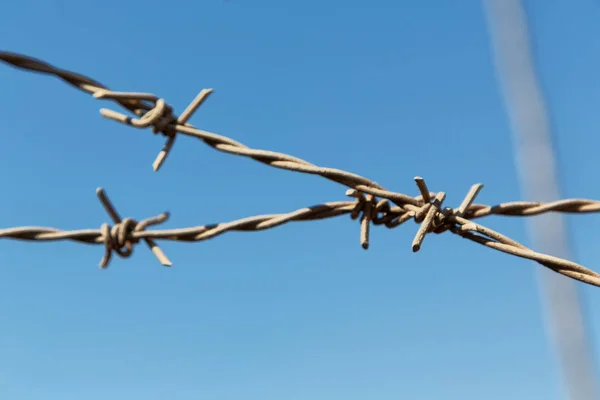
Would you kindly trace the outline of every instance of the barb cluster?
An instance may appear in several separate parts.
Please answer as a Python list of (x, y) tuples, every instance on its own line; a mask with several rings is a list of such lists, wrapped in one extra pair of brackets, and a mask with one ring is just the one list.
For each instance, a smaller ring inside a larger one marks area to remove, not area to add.
[(37, 59), (14, 53), (0, 52), (0, 60), (15, 67), (35, 72), (53, 75), (96, 98), (112, 100), (135, 116), (131, 116), (107, 109), (99, 110), (104, 117), (138, 128), (152, 127), (152, 133), (164, 135), (167, 139), (153, 164), (153, 170), (159, 170), (174, 144), (177, 134), (195, 137), (216, 150), (253, 159), (273, 167), (320, 176), (348, 187), (346, 194), (354, 201), (329, 202), (283, 214), (260, 215), (225, 223), (170, 230), (147, 230), (151, 226), (164, 222), (168, 217), (167, 212), (139, 222), (131, 218), (121, 219), (102, 189), (98, 189), (98, 197), (115, 225), (103, 224), (99, 230), (62, 231), (54, 228), (24, 227), (0, 230), (0, 238), (35, 241), (69, 240), (89, 244), (101, 244), (105, 246), (105, 254), (100, 264), (103, 269), (108, 265), (113, 252), (122, 257), (129, 257), (133, 251), (133, 246), (141, 240), (145, 241), (162, 264), (169, 267), (171, 263), (154, 241), (159, 239), (192, 242), (210, 239), (229, 231), (255, 231), (273, 228), (289, 222), (325, 219), (350, 214), (351, 218), (360, 220), (360, 241), (363, 248), (368, 249), (371, 224), (394, 228), (413, 218), (419, 226), (411, 247), (415, 253), (420, 249), (427, 234), (449, 232), (494, 249), (516, 256), (533, 260), (561, 274), (592, 285), (600, 286), (600, 274), (570, 261), (538, 253), (499, 233), (472, 221), (489, 215), (530, 216), (548, 212), (584, 213), (600, 211), (600, 201), (581, 199), (562, 200), (550, 203), (516, 202), (490, 206), (473, 203), (483, 185), (473, 185), (457, 209), (442, 206), (447, 194), (430, 192), (421, 176), (414, 178), (420, 194), (414, 197), (388, 190), (370, 179), (342, 170), (318, 166), (296, 157), (281, 153), (251, 148), (230, 138), (201, 130), (187, 122), (212, 92), (212, 88), (202, 90), (178, 118), (173, 112), (173, 108), (163, 99), (151, 94), (111, 91), (105, 86), (85, 76), (53, 66)]

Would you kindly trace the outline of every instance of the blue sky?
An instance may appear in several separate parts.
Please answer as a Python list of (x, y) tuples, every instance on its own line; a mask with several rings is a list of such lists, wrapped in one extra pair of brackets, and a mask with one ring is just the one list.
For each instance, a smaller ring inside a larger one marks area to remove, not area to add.
[[(298, 399), (563, 399), (564, 392), (555, 358), (546, 340), (534, 264), (447, 235), (429, 236), (418, 254), (409, 247), (418, 226), (410, 222), (396, 229), (373, 228), (370, 250), (360, 248), (358, 222), (343, 217), (333, 220), (288, 225), (257, 233), (232, 233), (198, 244), (162, 243), (175, 266), (163, 269), (142, 244), (127, 261), (116, 257), (107, 271), (97, 269), (103, 248), (70, 243), (0, 242), (2, 273), (0, 284), (0, 396), (6, 399)], [(216, 90), (190, 122), (198, 127), (230, 137), (255, 148), (286, 152), (322, 166), (346, 169), (373, 179), (391, 190), (417, 195), (412, 177), (423, 175), (432, 191), (447, 191), (447, 205), (457, 205), (473, 182), (486, 184), (477, 202), (496, 203), (521, 199), (508, 121), (492, 63), (486, 22), (480, 1), (296, 1), (248, 0), (91, 2), (23, 0), (4, 4), (0, 27), (3, 49), (27, 54), (95, 78), (115, 90), (157, 93), (181, 112), (202, 87)], [(95, 196), (96, 186), (104, 187), (122, 215), (142, 219), (167, 210), (173, 215), (165, 227), (203, 225), (258, 214), (286, 212), (322, 202), (345, 200), (345, 188), (320, 178), (274, 169), (253, 161), (220, 153), (191, 138), (181, 138), (160, 173), (152, 173), (151, 164), (164, 139), (101, 118), (97, 109), (110, 106), (49, 77), (0, 66), (3, 145), (1, 226), (41, 225), (67, 229), (96, 228), (109, 220)], [(557, 145), (564, 196), (600, 199), (597, 128), (599, 124), (600, 8), (594, 0), (543, 2), (527, 2), (542, 87), (546, 95)], [(575, 261), (600, 269), (596, 215), (569, 217)], [(491, 217), (480, 222), (526, 244), (530, 243), (523, 219)], [(599, 289), (581, 285), (588, 311), (600, 306)], [(590, 312), (590, 337), (598, 343), (600, 320)]]

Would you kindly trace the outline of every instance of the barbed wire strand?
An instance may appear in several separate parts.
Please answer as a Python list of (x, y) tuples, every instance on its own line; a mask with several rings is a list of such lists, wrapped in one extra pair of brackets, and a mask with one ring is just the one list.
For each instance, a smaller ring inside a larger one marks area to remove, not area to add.
[[(269, 229), (291, 222), (320, 220), (350, 214), (351, 218), (361, 220), (360, 240), (364, 249), (368, 248), (370, 223), (394, 228), (411, 219), (421, 224), (413, 242), (413, 251), (419, 250), (426, 234), (431, 232), (439, 234), (447, 230), (462, 237), (502, 252), (535, 261), (559, 273), (585, 283), (600, 287), (600, 275), (576, 263), (536, 252), (509, 238), (493, 230), (460, 216), (463, 209), (467, 209), (482, 185), (473, 185), (460, 207), (455, 210), (448, 208), (441, 210), (441, 203), (445, 193), (435, 194), (433, 203), (422, 203), (421, 208), (410, 205), (405, 207), (393, 206), (386, 200), (375, 201), (373, 197), (366, 196), (354, 190), (348, 190), (347, 195), (357, 200), (325, 203), (300, 209), (289, 213), (260, 215), (240, 219), (229, 222), (184, 228), (157, 230), (146, 230), (150, 226), (165, 222), (169, 216), (168, 212), (138, 222), (131, 218), (121, 219), (103, 189), (99, 188), (97, 194), (104, 207), (115, 223), (112, 227), (105, 223), (98, 229), (73, 230), (69, 231), (45, 227), (19, 227), (0, 230), (0, 237), (26, 241), (51, 241), (68, 240), (80, 243), (101, 245), (105, 245), (105, 253), (100, 264), (101, 269), (107, 267), (113, 252), (125, 259), (133, 254), (133, 245), (142, 240), (146, 242), (163, 265), (170, 267), (171, 263), (154, 240), (165, 240), (187, 242), (197, 242), (211, 239), (227, 232), (238, 231), (257, 231)], [(428, 210), (422, 220), (417, 219), (417, 215), (423, 215), (422, 209)], [(413, 199), (422, 202), (422, 195)], [(498, 207), (506, 206), (513, 209), (509, 203)], [(488, 207), (485, 209), (490, 211), (495, 207)]]
[(140, 118), (135, 118), (107, 109), (100, 109), (104, 117), (138, 128), (152, 127), (153, 133), (166, 135), (167, 140), (153, 164), (155, 172), (160, 169), (174, 143), (176, 133), (198, 138), (216, 150), (250, 158), (273, 167), (320, 176), (349, 187), (347, 195), (356, 198), (353, 202), (334, 202), (301, 209), (285, 214), (272, 214), (250, 217), (226, 223), (167, 230), (145, 230), (149, 226), (161, 223), (168, 219), (167, 213), (138, 222), (130, 218), (121, 219), (101, 188), (97, 195), (115, 224), (112, 228), (105, 224), (98, 230), (83, 230), (67, 231), (42, 227), (21, 227), (0, 230), (0, 237), (30, 241), (45, 241), (68, 240), (89, 244), (103, 244), (106, 250), (100, 266), (106, 268), (114, 251), (121, 257), (129, 257), (133, 251), (133, 245), (144, 239), (162, 264), (168, 266), (172, 264), (154, 241), (159, 239), (192, 242), (206, 240), (230, 231), (255, 231), (273, 228), (289, 222), (324, 219), (350, 214), (353, 219), (360, 217), (361, 226), (360, 239), (363, 248), (368, 248), (370, 223), (393, 228), (411, 219), (420, 224), (412, 245), (414, 253), (419, 250), (427, 234), (449, 231), (462, 237), (496, 250), (519, 257), (533, 260), (559, 273), (585, 283), (600, 287), (600, 274), (573, 262), (536, 252), (497, 232), (476, 223), (471, 220), (491, 215), (518, 216), (532, 216), (548, 212), (581, 213), (600, 212), (600, 201), (585, 199), (568, 199), (549, 203), (527, 202), (513, 202), (490, 206), (473, 203), (483, 184), (474, 185), (458, 208), (441, 207), (447, 194), (430, 192), (421, 176), (414, 179), (421, 195), (414, 197), (390, 191), (370, 179), (343, 170), (321, 167), (284, 153), (253, 149), (227, 137), (198, 129), (187, 122), (214, 90), (204, 88), (179, 117), (174, 116), (172, 108), (164, 100), (152, 94), (110, 91), (107, 87), (85, 76), (53, 66), (40, 60), (11, 52), (0, 52), (0, 60), (18, 68), (40, 73), (53, 75), (96, 98), (112, 100)]

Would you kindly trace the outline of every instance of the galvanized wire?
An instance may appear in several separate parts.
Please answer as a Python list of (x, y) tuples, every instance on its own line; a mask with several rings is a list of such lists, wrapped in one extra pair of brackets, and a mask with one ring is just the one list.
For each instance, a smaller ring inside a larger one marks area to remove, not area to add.
[(102, 189), (98, 189), (98, 197), (113, 220), (114, 225), (103, 224), (100, 229), (67, 231), (44, 227), (22, 227), (0, 230), (0, 238), (33, 241), (69, 240), (89, 244), (101, 244), (105, 246), (105, 254), (100, 264), (105, 269), (113, 252), (122, 257), (131, 256), (134, 244), (144, 240), (163, 265), (172, 264), (153, 240), (166, 240), (192, 242), (210, 239), (229, 231), (255, 231), (269, 229), (289, 222), (326, 219), (348, 214), (354, 219), (360, 219), (360, 241), (365, 250), (369, 245), (369, 232), (371, 224), (394, 228), (411, 219), (420, 225), (412, 244), (413, 251), (419, 251), (427, 233), (441, 233), (448, 231), (475, 242), (511, 255), (533, 260), (559, 273), (585, 283), (600, 287), (600, 274), (570, 261), (536, 252), (511, 239), (471, 220), (491, 215), (518, 216), (532, 216), (548, 212), (587, 213), (600, 211), (600, 201), (581, 199), (562, 200), (550, 203), (514, 202), (491, 206), (473, 203), (483, 184), (474, 184), (458, 208), (442, 207), (446, 194), (430, 192), (422, 177), (414, 178), (420, 195), (414, 197), (388, 190), (370, 179), (343, 170), (321, 167), (287, 154), (250, 148), (230, 138), (198, 129), (186, 122), (213, 91), (205, 88), (179, 117), (174, 116), (172, 108), (164, 100), (152, 94), (115, 92), (87, 77), (20, 54), (0, 52), (0, 60), (21, 69), (53, 75), (96, 98), (113, 100), (137, 117), (132, 117), (107, 109), (100, 110), (103, 116), (137, 128), (152, 127), (153, 133), (160, 133), (167, 137), (167, 141), (153, 165), (156, 171), (160, 168), (173, 144), (177, 133), (198, 138), (216, 150), (253, 159), (276, 168), (321, 176), (351, 188), (345, 193), (355, 201), (330, 202), (284, 214), (272, 214), (249, 217), (231, 222), (178, 229), (150, 230), (145, 228), (167, 221), (167, 213), (138, 222), (130, 218), (121, 219)]

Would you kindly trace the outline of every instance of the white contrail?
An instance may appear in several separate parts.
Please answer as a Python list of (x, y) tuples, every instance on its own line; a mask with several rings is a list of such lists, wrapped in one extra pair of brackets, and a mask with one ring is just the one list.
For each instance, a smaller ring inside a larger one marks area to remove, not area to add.
[[(484, 0), (491, 36), (495, 65), (512, 126), (513, 138), (522, 192), (526, 200), (547, 202), (560, 199), (555, 162), (547, 114), (532, 59), (526, 17), (521, 0)], [(554, 272), (538, 266), (539, 287), (545, 304), (546, 325), (551, 339), (556, 346), (569, 396), (573, 400), (598, 400), (591, 351), (587, 337), (575, 282)], [(565, 220), (559, 213), (550, 213), (528, 219), (528, 227), (536, 250), (571, 260), (569, 247), (565, 232)]]

